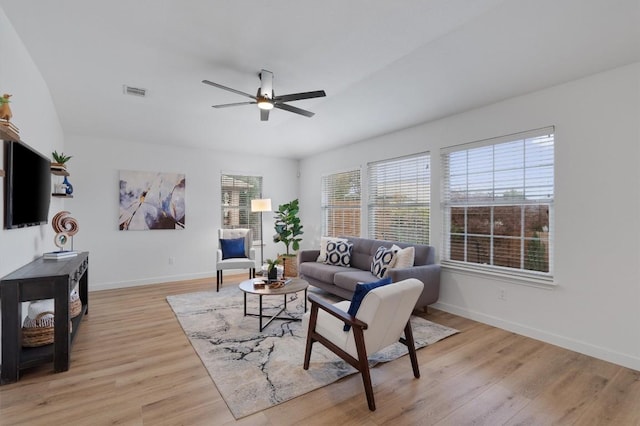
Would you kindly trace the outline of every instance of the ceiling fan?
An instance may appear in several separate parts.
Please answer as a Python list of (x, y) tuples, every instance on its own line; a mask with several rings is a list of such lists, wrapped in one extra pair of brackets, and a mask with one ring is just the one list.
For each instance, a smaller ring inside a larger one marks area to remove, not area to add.
[(275, 96), (273, 89), (273, 73), (269, 71), (262, 69), (259, 75), (261, 84), (255, 96), (208, 80), (202, 80), (203, 83), (244, 96), (252, 99), (252, 101), (241, 102), (217, 105), (213, 105), (213, 108), (223, 108), (244, 105), (257, 104), (260, 109), (260, 115), (261, 121), (268, 121), (270, 109), (276, 108), (309, 117), (312, 117), (315, 113), (289, 105), (286, 102), (327, 96), (323, 90)]

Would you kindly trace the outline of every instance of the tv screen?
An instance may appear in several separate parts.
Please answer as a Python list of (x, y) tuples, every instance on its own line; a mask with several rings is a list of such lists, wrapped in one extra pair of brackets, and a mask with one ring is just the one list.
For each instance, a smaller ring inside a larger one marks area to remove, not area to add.
[(50, 160), (25, 144), (17, 141), (5, 141), (5, 229), (18, 228), (46, 224), (48, 220), (48, 214), (51, 197), (51, 183)]

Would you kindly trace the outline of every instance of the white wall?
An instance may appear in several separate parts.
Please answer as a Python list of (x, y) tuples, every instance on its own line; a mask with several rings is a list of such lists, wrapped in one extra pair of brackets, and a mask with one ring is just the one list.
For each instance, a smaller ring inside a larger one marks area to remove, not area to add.
[[(75, 157), (69, 162), (70, 180), (74, 187), (74, 198), (67, 201), (65, 206), (79, 222), (80, 230), (74, 239), (74, 250), (90, 251), (90, 290), (94, 290), (204, 277), (215, 277), (215, 251), (217, 247), (217, 230), (222, 223), (220, 205), (221, 194), (220, 179), (222, 172), (263, 176), (263, 196), (272, 198), (274, 208), (297, 197), (298, 189), (298, 162), (294, 160), (232, 154), (208, 150), (144, 144), (124, 140), (102, 139), (90, 136), (70, 135), (64, 148)], [(123, 231), (118, 230), (119, 170), (133, 170), (184, 173), (186, 177), (186, 228), (181, 230)], [(264, 213), (264, 232), (267, 245), (264, 258), (274, 257), (278, 248), (269, 237), (273, 234), (273, 213)], [(260, 259), (260, 249), (256, 246), (256, 260)]]
[[(63, 132), (47, 86), (35, 65), (2, 9), (0, 9), (0, 94), (5, 93), (12, 94), (11, 103), (13, 114), (12, 122), (20, 129), (20, 136), (22, 140), (45, 156), (49, 156), (54, 149), (60, 151), (63, 146)], [(50, 224), (26, 228), (9, 230), (0, 229), (0, 277), (5, 275), (38, 257), (44, 252), (54, 250), (53, 231)], [(52, 199), (50, 207), (50, 217), (63, 208), (63, 202), (59, 199)], [(4, 223), (4, 179), (0, 178), (0, 210), (3, 216), (0, 220)], [(0, 150), (0, 168), (4, 168), (4, 145)]]
[[(640, 370), (640, 219), (640, 64), (631, 65), (436, 121), (375, 138), (305, 159), (301, 163), (301, 217), (307, 231), (304, 247), (316, 247), (320, 236), (320, 175), (363, 165), (371, 161), (430, 150), (432, 165), (432, 194), (431, 243), (441, 252), (442, 246), (439, 149), (443, 147), (552, 125), (556, 126), (555, 269), (555, 286), (547, 288), (526, 285), (512, 281), (447, 269), (443, 270), (438, 308)], [(499, 288), (506, 291), (506, 302), (498, 299)]]
[[(63, 132), (47, 86), (21, 41), (1, 8), (0, 10), (0, 94), (8, 93), (13, 95), (10, 104), (13, 114), (12, 122), (19, 128), (21, 140), (44, 155), (49, 156), (53, 150), (60, 150), (63, 145)], [(0, 229), (0, 278), (40, 256), (43, 252), (55, 250), (53, 240), (54, 232), (49, 224), (12, 230)], [(0, 177), (0, 221), (4, 222), (4, 179)], [(52, 199), (49, 211), (49, 217), (62, 209), (64, 203), (59, 199)], [(0, 168), (4, 168), (4, 143), (0, 150)], [(23, 308), (22, 317), (26, 317), (26, 308)]]

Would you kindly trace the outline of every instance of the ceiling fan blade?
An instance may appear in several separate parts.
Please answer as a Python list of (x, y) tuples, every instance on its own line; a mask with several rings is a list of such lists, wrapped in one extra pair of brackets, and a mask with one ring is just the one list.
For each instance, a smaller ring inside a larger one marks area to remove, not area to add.
[(214, 105), (211, 107), (216, 108), (224, 108), (237, 106), (253, 104), (257, 104), (256, 100), (252, 102), (242, 102), (226, 104)]
[(285, 110), (294, 113), (302, 115), (307, 117), (311, 117), (315, 115), (315, 113), (308, 111), (282, 103), (275, 103), (274, 106), (276, 108)]
[(283, 102), (287, 102), (299, 100), (306, 99), (321, 97), (325, 97), (327, 95), (323, 89), (318, 91), (305, 92), (299, 93), (282, 95), (273, 97), (275, 101)]
[(202, 80), (202, 83), (204, 83), (215, 87), (235, 93), (252, 99), (256, 99), (256, 97), (250, 94), (234, 89), (228, 87), (217, 83), (212, 82), (208, 80)]
[(269, 115), (269, 110), (261, 109), (260, 110), (260, 115), (261, 121), (268, 121)]

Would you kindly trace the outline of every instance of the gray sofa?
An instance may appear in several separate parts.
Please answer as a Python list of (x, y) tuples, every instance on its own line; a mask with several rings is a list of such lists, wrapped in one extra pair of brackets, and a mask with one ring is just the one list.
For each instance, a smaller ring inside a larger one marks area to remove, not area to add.
[(415, 250), (414, 267), (399, 269), (390, 269), (388, 274), (392, 281), (396, 282), (409, 278), (416, 278), (423, 282), (424, 288), (422, 293), (416, 304), (416, 308), (425, 308), (438, 300), (440, 283), (440, 265), (435, 263), (435, 249), (431, 246), (352, 237), (342, 237), (348, 239), (353, 245), (350, 267), (336, 266), (319, 262), (317, 260), (320, 250), (303, 250), (298, 252), (298, 270), (299, 276), (315, 286), (345, 299), (351, 299), (357, 283), (377, 281), (377, 277), (370, 272), (370, 268), (373, 257), (378, 247), (383, 246), (389, 248), (394, 244), (402, 248), (412, 246)]

